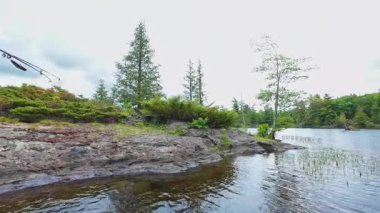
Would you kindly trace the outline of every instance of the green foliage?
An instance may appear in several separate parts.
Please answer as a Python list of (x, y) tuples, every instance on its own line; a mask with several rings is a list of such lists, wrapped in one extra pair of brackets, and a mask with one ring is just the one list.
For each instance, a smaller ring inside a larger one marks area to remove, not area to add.
[(0, 116), (0, 123), (16, 123), (20, 120), (17, 119), (14, 119), (6, 117)]
[(108, 123), (117, 122), (127, 117), (129, 113), (109, 102), (105, 102), (90, 100), (78, 97), (58, 87), (55, 87), (51, 89), (45, 89), (30, 85), (25, 84), (20, 87), (15, 87), (11, 86), (5, 87), (0, 87), (0, 115), (11, 118), (18, 119), (23, 122), (37, 122), (48, 119), (51, 120), (73, 122), (104, 122)]
[(308, 77), (304, 73), (312, 69), (312, 67), (305, 65), (307, 58), (291, 58), (279, 53), (279, 46), (270, 36), (266, 35), (262, 39), (256, 46), (256, 52), (260, 53), (262, 60), (260, 65), (254, 71), (266, 74), (266, 79), (268, 82), (266, 90), (261, 90), (258, 96), (258, 99), (263, 101), (265, 105), (272, 104), (274, 113), (272, 127), (277, 128), (277, 119), (279, 112), (295, 104), (295, 100), (299, 97), (299, 93), (288, 89), (289, 84)]
[(230, 148), (232, 144), (231, 145), (231, 141), (228, 135), (228, 133), (226, 129), (222, 129), (221, 132), (221, 139), (220, 137), (222, 148), (225, 149)]
[(265, 107), (264, 110), (256, 111), (254, 107), (253, 106), (251, 107), (243, 101), (238, 101), (234, 98), (232, 102), (233, 111), (235, 111), (238, 115), (238, 119), (237, 126), (240, 127), (244, 127), (244, 123), (246, 128), (247, 127), (254, 127), (258, 125), (259, 124), (265, 124), (263, 123), (271, 124), (273, 120), (273, 111), (270, 107)]
[(277, 121), (277, 127), (280, 128), (289, 128), (293, 127), (295, 122), (293, 118), (289, 115), (291, 114), (285, 113), (281, 113), (278, 118)]
[[(380, 106), (379, 108), (380, 104), (379, 101), (376, 101), (375, 103), (374, 101), (370, 110), (371, 118), (371, 122), (375, 124), (380, 124)], [(379, 99), (380, 101), (380, 96), (379, 95)]]
[(111, 100), (108, 95), (107, 89), (106, 89), (104, 80), (102, 79), (100, 79), (95, 94), (93, 96), (94, 99), (98, 101), (104, 102), (108, 102), (111, 101)]
[[(301, 120), (297, 120), (297, 126), (306, 127), (345, 127), (345, 125), (350, 124), (358, 128), (376, 128), (380, 123), (380, 110), (378, 107), (380, 103), (380, 93), (375, 93), (373, 94), (368, 94), (361, 96), (353, 95), (341, 97), (334, 99), (327, 95), (322, 98), (318, 95), (312, 96), (307, 100), (309, 106), (305, 108), (305, 115)], [(292, 114), (296, 116), (296, 111), (292, 110)]]
[(369, 119), (365, 112), (364, 112), (362, 108), (358, 108), (358, 109), (355, 114), (355, 118), (354, 116), (353, 120), (356, 127), (363, 128), (367, 127), (367, 125), (369, 121)]
[(341, 113), (340, 113), (339, 117), (338, 117), (336, 122), (337, 126), (338, 127), (342, 128), (346, 127), (346, 126), (348, 122), (348, 121), (344, 112), (343, 112)]
[(190, 123), (189, 127), (191, 128), (198, 129), (206, 129), (208, 128), (207, 123), (208, 123), (208, 119), (206, 118), (196, 118), (198, 119), (192, 119), (194, 120)]
[(172, 130), (168, 132), (169, 134), (179, 136), (185, 136), (187, 132), (186, 129), (180, 127), (176, 127), (175, 130)]
[(150, 124), (140, 124), (136, 126), (131, 125), (117, 124), (111, 124), (109, 125), (105, 125), (101, 127), (103, 130), (110, 131), (115, 134), (118, 139), (120, 139), (133, 135), (156, 135), (167, 134), (169, 133), (163, 126)]
[(194, 100), (198, 103), (202, 105), (203, 105), (206, 99), (205, 95), (204, 84), (204, 74), (202, 70), (202, 65), (200, 61), (198, 61), (198, 66), (196, 72), (195, 80), (194, 93)]
[(259, 141), (264, 143), (275, 144), (279, 142), (275, 141), (277, 140), (271, 139), (268, 137), (260, 137), (256, 135), (254, 137), (253, 135), (253, 139), (256, 141)]
[(257, 135), (258, 137), (267, 138), (269, 137), (269, 125), (267, 124), (262, 124), (258, 126)]
[(59, 127), (70, 126), (74, 126), (74, 124), (67, 122), (58, 121), (45, 119), (46, 120), (42, 120), (39, 122), (41, 125), (48, 126), (55, 126)]
[(210, 107), (204, 106), (195, 102), (189, 101), (184, 100), (179, 97), (174, 97), (167, 99), (157, 97), (148, 101), (142, 102), (142, 114), (147, 117), (155, 120), (159, 122), (164, 122), (172, 120), (191, 122), (195, 119), (202, 118), (207, 118), (207, 126), (211, 128), (227, 128), (233, 126), (237, 120), (237, 116), (236, 112), (217, 107)]
[(188, 66), (188, 70), (184, 79), (185, 81), (184, 85), (183, 85), (185, 89), (184, 92), (184, 97), (186, 100), (193, 101), (195, 98), (195, 90), (197, 77), (196, 74), (196, 70), (194, 69), (192, 61), (190, 59)]
[(240, 106), (239, 101), (235, 98), (233, 98), (232, 102), (232, 106), (233, 110), (237, 112), (238, 114), (240, 111)]
[(121, 62), (116, 64), (118, 71), (116, 75), (116, 83), (112, 89), (113, 97), (120, 103), (130, 102), (133, 106), (137, 106), (139, 108), (142, 101), (151, 99), (153, 97), (161, 95), (162, 88), (159, 81), (160, 75), (158, 70), (159, 66), (153, 63), (152, 59), (154, 55), (154, 50), (150, 46), (150, 42), (146, 33), (146, 29), (144, 23), (140, 22), (136, 29), (134, 34), (135, 38), (130, 44), (130, 50), (128, 54), (124, 56)]

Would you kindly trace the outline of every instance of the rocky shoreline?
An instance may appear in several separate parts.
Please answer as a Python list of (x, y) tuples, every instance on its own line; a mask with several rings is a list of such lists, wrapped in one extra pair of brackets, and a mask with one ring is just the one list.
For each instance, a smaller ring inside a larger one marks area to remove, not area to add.
[[(44, 126), (35, 127), (29, 124), (0, 124), (0, 194), (21, 189), (59, 182), (63, 182), (100, 177), (127, 175), (172, 174), (184, 172), (202, 165), (218, 162), (225, 156), (281, 152), (292, 149), (302, 149), (303, 147), (282, 143), (269, 144), (256, 141), (248, 134), (235, 130), (222, 131), (218, 129), (197, 130), (193, 129), (185, 129), (181, 135), (159, 134), (149, 134), (118, 136), (110, 128), (106, 130), (97, 128), (90, 125), (79, 125), (68, 127)], [(227, 135), (229, 143), (228, 147), (222, 139)]]

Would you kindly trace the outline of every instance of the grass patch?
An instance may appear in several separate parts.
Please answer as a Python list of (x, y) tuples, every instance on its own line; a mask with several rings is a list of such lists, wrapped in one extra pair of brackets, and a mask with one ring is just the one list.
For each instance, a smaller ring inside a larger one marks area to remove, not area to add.
[(232, 143), (228, 135), (228, 133), (226, 129), (222, 129), (221, 132), (220, 141), (221, 143), (210, 148), (212, 149), (209, 149), (213, 152), (218, 153), (222, 152), (231, 148)]
[(110, 131), (114, 133), (119, 140), (128, 136), (143, 135), (154, 135), (169, 134), (168, 129), (167, 131), (165, 127), (166, 126), (141, 123), (135, 125), (115, 124), (109, 124), (105, 125), (94, 123), (96, 124), (91, 124), (93, 127), (98, 129), (102, 131)]
[(185, 136), (187, 132), (187, 130), (183, 128), (179, 127), (178, 127), (174, 130), (168, 131), (168, 134), (178, 136)]
[(232, 145), (226, 129), (222, 129), (221, 132), (221, 144), (223, 149), (227, 149), (230, 148), (231, 144)]
[(1, 116), (0, 117), (0, 123), (16, 123), (20, 121), (17, 119), (9, 118)]
[(63, 127), (71, 127), (76, 125), (74, 124), (69, 122), (59, 121), (44, 119), (46, 120), (42, 120), (38, 123), (44, 126), (48, 126)]
[(257, 136), (258, 135), (254, 136), (253, 135), (253, 139), (256, 141), (257, 141), (270, 144), (275, 144), (278, 142), (276, 141), (268, 138)]

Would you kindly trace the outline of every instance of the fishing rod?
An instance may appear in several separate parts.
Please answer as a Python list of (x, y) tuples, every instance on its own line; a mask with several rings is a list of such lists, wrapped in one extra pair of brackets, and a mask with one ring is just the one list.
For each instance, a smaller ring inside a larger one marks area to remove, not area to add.
[(49, 82), (52, 82), (52, 78), (56, 78), (59, 82), (60, 80), (60, 78), (54, 74), (47, 71), (33, 64), (10, 53), (4, 50), (0, 49), (0, 52), (2, 52), (2, 56), (7, 59), (9, 59), (12, 64), (17, 68), (23, 71), (27, 71), (27, 68), (24, 67), (26, 66), (30, 68), (34, 71), (38, 72), (41, 76), (43, 76), (49, 80)]

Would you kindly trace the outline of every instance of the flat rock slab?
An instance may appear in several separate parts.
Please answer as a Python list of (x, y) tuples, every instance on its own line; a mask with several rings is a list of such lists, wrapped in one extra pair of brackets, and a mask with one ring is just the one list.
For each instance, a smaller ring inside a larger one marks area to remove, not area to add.
[(69, 181), (99, 177), (119, 175), (162, 174), (171, 174), (183, 172), (202, 165), (218, 162), (225, 156), (232, 155), (253, 154), (273, 152), (281, 152), (291, 149), (299, 149), (303, 147), (282, 143), (273, 145), (255, 141), (247, 134), (237, 131), (230, 131), (226, 132), (232, 145), (216, 151), (215, 147), (222, 147), (221, 137), (223, 133), (219, 129), (199, 130), (188, 129), (185, 136), (179, 136), (162, 134), (152, 135), (130, 135), (119, 138), (112, 131), (106, 131), (86, 125), (71, 127), (42, 127), (34, 128), (30, 125), (24, 124), (0, 124), (0, 193), (12, 191), (30, 187), (64, 181)]

